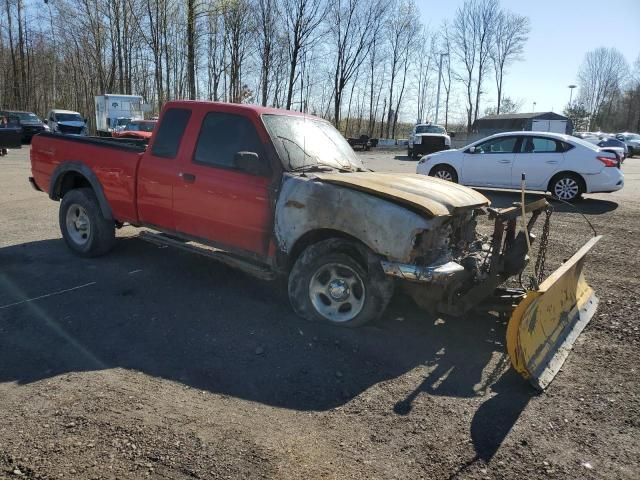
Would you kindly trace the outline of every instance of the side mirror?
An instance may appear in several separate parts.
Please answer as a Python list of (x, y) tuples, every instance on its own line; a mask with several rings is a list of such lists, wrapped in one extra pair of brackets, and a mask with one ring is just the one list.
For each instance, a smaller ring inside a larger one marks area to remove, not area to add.
[(258, 153), (242, 151), (236, 153), (234, 157), (234, 166), (238, 169), (252, 175), (261, 176), (268, 176), (271, 172), (270, 166), (264, 161), (260, 160)]
[(447, 134), (451, 137), (449, 138), (454, 138), (455, 136), (455, 132), (450, 132)]
[(44, 119), (43, 122), (43, 123), (48, 125), (48, 119)]
[(476, 153), (476, 148), (475, 146), (471, 146), (468, 150), (468, 152), (472, 154)]

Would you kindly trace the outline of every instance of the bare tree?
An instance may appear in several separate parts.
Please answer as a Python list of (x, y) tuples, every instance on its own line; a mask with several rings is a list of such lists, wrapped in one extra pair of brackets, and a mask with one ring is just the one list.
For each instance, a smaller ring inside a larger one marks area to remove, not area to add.
[(529, 18), (506, 11), (500, 11), (495, 22), (495, 29), (494, 40), (490, 55), (494, 70), (497, 93), (497, 103), (496, 114), (500, 114), (503, 91), (503, 81), (506, 67), (519, 58), (523, 51), (530, 29), (530, 23)]
[(313, 39), (322, 21), (325, 13), (323, 0), (285, 0), (284, 7), (286, 14), (287, 31), (290, 67), (287, 94), (286, 108), (290, 109), (292, 104), (298, 64), (301, 56)]
[(277, 19), (280, 14), (279, 4), (278, 0), (257, 0), (258, 30), (258, 48), (261, 64), (260, 68), (261, 102), (262, 106), (266, 106), (268, 102), (269, 85), (270, 77), (274, 59), (274, 42), (276, 41), (277, 29)]
[(384, 0), (333, 0), (329, 9), (331, 13), (329, 21), (333, 51), (335, 56), (334, 65), (334, 111), (333, 120), (335, 125), (339, 126), (344, 89), (360, 66), (366, 59), (373, 44), (373, 40), (379, 33), (382, 27), (382, 20), (387, 8), (388, 2)]
[(591, 114), (589, 126), (590, 130), (598, 119), (603, 109), (621, 89), (623, 79), (628, 74), (628, 65), (623, 55), (615, 48), (600, 47), (587, 53), (581, 65), (578, 75), (580, 90), (580, 101)]
[[(416, 21), (415, 12), (417, 8), (413, 0), (397, 0), (392, 4), (391, 13), (391, 17), (387, 24), (386, 33), (391, 53), (390, 64), (389, 99), (390, 108), (394, 105), (394, 89), (396, 85), (396, 78), (402, 68), (403, 74), (403, 92), (406, 81), (406, 72), (408, 67), (410, 48), (414, 35), (416, 35)], [(389, 108), (387, 121), (386, 136), (389, 137), (391, 130), (395, 130), (396, 121), (401, 97), (396, 102), (396, 109)]]
[(472, 122), (477, 119), (484, 77), (489, 63), (492, 43), (497, 19), (499, 12), (498, 0), (467, 0), (457, 11), (452, 26), (452, 42), (456, 56), (465, 70), (459, 77), (466, 90), (467, 131), (471, 131)]

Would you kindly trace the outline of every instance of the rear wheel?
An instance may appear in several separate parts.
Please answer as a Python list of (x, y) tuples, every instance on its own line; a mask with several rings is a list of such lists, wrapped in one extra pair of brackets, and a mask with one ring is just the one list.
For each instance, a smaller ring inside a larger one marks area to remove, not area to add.
[(104, 218), (94, 193), (90, 188), (72, 189), (64, 195), (60, 204), (59, 219), (60, 228), (64, 239), (70, 249), (80, 256), (93, 257), (105, 254), (115, 245), (115, 223)]
[(385, 309), (392, 295), (394, 283), (384, 274), (378, 261), (374, 261), (365, 266), (359, 257), (364, 249), (353, 242), (341, 239), (329, 239), (312, 245), (306, 249), (296, 261), (289, 275), (288, 289), (290, 301), (295, 312), (302, 317), (307, 319), (344, 327), (354, 327), (363, 325), (379, 317)]
[(576, 175), (571, 173), (562, 173), (552, 179), (549, 189), (551, 192), (553, 197), (562, 200), (570, 202), (578, 200), (584, 192), (584, 185), (582, 179)]
[(455, 170), (451, 167), (447, 165), (442, 164), (437, 166), (433, 167), (429, 174), (431, 176), (456, 183), (458, 182), (458, 176)]

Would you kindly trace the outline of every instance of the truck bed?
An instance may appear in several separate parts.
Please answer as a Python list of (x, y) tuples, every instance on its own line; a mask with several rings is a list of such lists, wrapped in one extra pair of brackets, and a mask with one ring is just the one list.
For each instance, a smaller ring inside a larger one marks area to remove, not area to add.
[(122, 139), (95, 137), (70, 136), (48, 133), (43, 133), (33, 137), (31, 152), (32, 173), (38, 187), (51, 195), (52, 178), (57, 167), (61, 164), (80, 164), (92, 171), (102, 187), (104, 195), (112, 210), (114, 218), (122, 222), (134, 222), (138, 219), (135, 199), (136, 193), (136, 175), (139, 161), (146, 148), (145, 141), (134, 139)]

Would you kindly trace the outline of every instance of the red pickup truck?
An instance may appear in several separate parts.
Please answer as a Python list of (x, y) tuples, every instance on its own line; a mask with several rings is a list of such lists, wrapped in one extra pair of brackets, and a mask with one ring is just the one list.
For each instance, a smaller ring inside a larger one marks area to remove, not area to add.
[[(501, 227), (490, 242), (476, 233), (476, 221), (490, 203), (482, 194), (457, 184), (415, 174), (376, 173), (368, 170), (335, 128), (321, 119), (293, 112), (246, 105), (189, 101), (167, 102), (148, 145), (133, 140), (67, 136), (47, 133), (34, 137), (31, 151), (32, 185), (60, 202), (59, 224), (68, 248), (85, 257), (105, 254), (114, 246), (116, 229), (128, 224), (153, 230), (142, 234), (147, 240), (199, 252), (263, 278), (288, 276), (290, 300), (295, 311), (303, 317), (346, 326), (360, 325), (382, 314), (398, 280), (402, 280), (417, 301), (430, 309), (455, 314), (464, 313), (492, 294), (496, 286), (524, 269), (526, 252), (524, 236), (513, 233), (518, 209), (491, 213)], [(502, 243), (503, 232), (509, 248), (495, 248), (496, 237)]]

